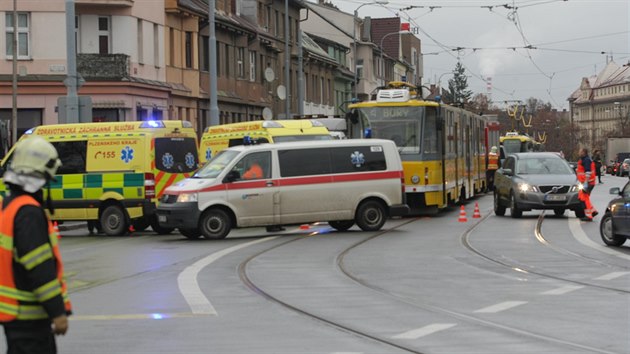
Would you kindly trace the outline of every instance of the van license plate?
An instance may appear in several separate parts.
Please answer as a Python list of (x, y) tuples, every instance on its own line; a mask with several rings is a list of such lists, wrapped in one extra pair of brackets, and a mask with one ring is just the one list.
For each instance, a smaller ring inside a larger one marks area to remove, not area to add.
[(552, 195), (547, 195), (545, 196), (545, 200), (550, 201), (564, 201), (566, 200), (566, 196), (564, 195), (556, 195), (550, 194)]
[(158, 222), (166, 222), (167, 220), (167, 219), (166, 215), (158, 215)]

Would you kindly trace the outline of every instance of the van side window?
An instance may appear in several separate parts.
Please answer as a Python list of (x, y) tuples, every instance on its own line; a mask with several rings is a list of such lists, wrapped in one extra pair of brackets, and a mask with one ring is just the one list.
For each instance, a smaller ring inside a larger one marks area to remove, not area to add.
[(331, 164), (330, 149), (298, 149), (296, 150), (279, 150), (278, 154), (280, 166), (280, 173), (282, 177), (289, 177), (327, 174), (331, 173)]
[(249, 154), (244, 157), (235, 165), (233, 169), (239, 172), (242, 180), (266, 179), (270, 178), (271, 172), (271, 152), (257, 152)]
[(331, 151), (333, 173), (344, 173), (362, 171), (377, 171), (386, 170), (386, 163), (384, 151), (381, 146), (359, 146), (355, 147), (332, 148)]
[(155, 138), (155, 164), (158, 169), (165, 172), (174, 173), (186, 173), (194, 171), (198, 168), (199, 161), (198, 156), (198, 151), (195, 139), (190, 137), (181, 138), (179, 137), (164, 137), (160, 138)]
[(71, 141), (67, 142), (52, 142), (52, 144), (56, 149), (59, 155), (62, 165), (57, 171), (57, 174), (61, 175), (66, 174), (81, 174), (86, 173), (86, 161), (87, 141)]

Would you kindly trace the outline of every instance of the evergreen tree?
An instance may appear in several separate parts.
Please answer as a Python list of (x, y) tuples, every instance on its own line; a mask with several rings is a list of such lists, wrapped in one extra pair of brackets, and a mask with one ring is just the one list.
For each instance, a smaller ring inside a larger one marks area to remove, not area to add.
[(458, 62), (453, 72), (454, 73), (453, 78), (448, 81), (448, 85), (449, 89), (445, 96), (444, 101), (450, 104), (464, 107), (463, 106), (468, 103), (472, 96), (472, 91), (468, 89), (467, 78), (465, 74), (465, 69), (462, 64)]

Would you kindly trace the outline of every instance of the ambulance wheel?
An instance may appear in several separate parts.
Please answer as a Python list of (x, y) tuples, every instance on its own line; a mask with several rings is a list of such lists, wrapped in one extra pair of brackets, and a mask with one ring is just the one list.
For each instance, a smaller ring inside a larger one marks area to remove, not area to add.
[(128, 224), (124, 209), (123, 209), (118, 205), (110, 205), (105, 207), (101, 214), (100, 221), (102, 231), (106, 234), (110, 236), (118, 236), (122, 235), (126, 233), (128, 229)]
[(174, 230), (174, 228), (162, 227), (158, 224), (157, 216), (153, 215), (151, 218), (150, 225), (154, 232), (155, 232), (160, 235), (164, 235), (169, 234)]
[(386, 210), (382, 203), (375, 200), (369, 200), (362, 203), (358, 208), (356, 214), (356, 222), (359, 227), (364, 231), (376, 231), (380, 230), (385, 223), (387, 218)]
[(197, 229), (179, 229), (179, 232), (184, 236), (189, 239), (197, 239), (201, 236), (201, 232)]
[(346, 231), (352, 227), (355, 223), (354, 220), (339, 220), (335, 221), (330, 221), (328, 222), (330, 226), (337, 230), (342, 232)]
[(231, 229), (231, 220), (227, 213), (219, 209), (211, 209), (204, 212), (200, 220), (199, 227), (201, 233), (204, 238), (216, 240), (225, 238)]

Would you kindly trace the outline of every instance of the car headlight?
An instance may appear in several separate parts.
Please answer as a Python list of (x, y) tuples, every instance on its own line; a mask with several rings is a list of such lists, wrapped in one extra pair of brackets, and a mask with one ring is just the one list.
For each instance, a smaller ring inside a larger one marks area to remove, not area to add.
[(198, 194), (196, 193), (183, 193), (178, 195), (177, 200), (178, 203), (195, 202), (199, 201), (198, 200)]
[(518, 187), (519, 191), (523, 192), (538, 192), (538, 191), (537, 187), (526, 183), (520, 183)]
[(584, 189), (584, 184), (580, 183), (578, 183), (572, 186), (570, 191), (572, 192), (576, 192)]

